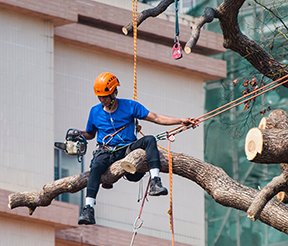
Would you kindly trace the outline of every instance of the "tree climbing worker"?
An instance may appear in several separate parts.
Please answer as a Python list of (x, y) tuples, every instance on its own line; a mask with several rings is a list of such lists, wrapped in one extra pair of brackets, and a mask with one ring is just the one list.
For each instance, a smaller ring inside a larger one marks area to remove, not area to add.
[(191, 124), (191, 119), (187, 118), (180, 118), (165, 116), (151, 112), (138, 102), (133, 100), (117, 98), (117, 88), (120, 84), (116, 76), (109, 72), (102, 72), (96, 79), (94, 85), (94, 91), (100, 102), (91, 108), (85, 131), (79, 131), (87, 140), (91, 140), (96, 136), (97, 147), (93, 154), (90, 166), (90, 173), (87, 185), (86, 202), (79, 218), (78, 224), (95, 224), (94, 206), (96, 203), (96, 196), (99, 189), (101, 176), (108, 168), (111, 164), (120, 159), (124, 158), (127, 153), (127, 148), (130, 151), (140, 148), (145, 150), (149, 167), (149, 172), (151, 177), (151, 181), (149, 189), (149, 195), (153, 196), (168, 195), (167, 189), (163, 187), (159, 176), (160, 166), (160, 158), (155, 137), (150, 135), (145, 136), (137, 140), (135, 132), (136, 124), (136, 119), (144, 120), (163, 125), (172, 125), (181, 124), (186, 126)]

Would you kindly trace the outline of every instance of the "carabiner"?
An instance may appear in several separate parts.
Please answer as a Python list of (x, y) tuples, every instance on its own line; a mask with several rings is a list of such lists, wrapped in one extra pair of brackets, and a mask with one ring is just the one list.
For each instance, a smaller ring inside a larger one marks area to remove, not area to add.
[(168, 135), (168, 132), (166, 131), (161, 133), (160, 133), (155, 136), (156, 140), (166, 140)]
[[(102, 142), (103, 146), (107, 145), (112, 141), (114, 136), (112, 135), (114, 134), (109, 134), (105, 136), (102, 140)], [(107, 139), (109, 138), (109, 139), (106, 143), (105, 140)]]

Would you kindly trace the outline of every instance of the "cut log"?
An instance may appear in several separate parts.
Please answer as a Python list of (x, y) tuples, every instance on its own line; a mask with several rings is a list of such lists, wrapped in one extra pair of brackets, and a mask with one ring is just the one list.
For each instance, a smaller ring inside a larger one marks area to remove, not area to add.
[[(245, 148), (247, 159), (259, 163), (278, 163), (283, 161), (285, 162), (287, 149), (286, 143), (288, 124), (288, 116), (285, 111), (278, 109), (272, 111), (268, 117), (261, 118), (258, 128), (254, 128), (249, 131), (246, 137)], [(257, 195), (247, 210), (247, 214), (250, 219), (255, 220), (258, 218), (266, 205), (275, 195), (279, 202), (287, 202), (287, 193), (288, 167), (286, 163), (281, 163), (282, 174), (276, 177), (265, 186), (261, 190)]]
[(121, 167), (127, 172), (133, 174), (135, 173), (140, 162), (141, 163), (146, 162), (146, 158), (145, 151), (141, 149), (137, 149), (136, 151), (132, 151), (131, 154), (127, 155), (124, 159), (122, 159), (121, 163)]
[(275, 163), (288, 163), (288, 130), (274, 129), (263, 129), (253, 128), (249, 130), (249, 131), (246, 137), (245, 144), (245, 152), (248, 160), (258, 163), (274, 164)]

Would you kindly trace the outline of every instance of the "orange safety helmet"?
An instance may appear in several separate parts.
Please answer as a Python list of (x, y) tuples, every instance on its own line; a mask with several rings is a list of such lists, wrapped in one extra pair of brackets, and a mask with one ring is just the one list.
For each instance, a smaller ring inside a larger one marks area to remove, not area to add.
[(113, 74), (109, 72), (103, 72), (95, 79), (94, 86), (94, 92), (96, 95), (97, 96), (107, 96), (112, 94), (118, 85), (119, 87), (120, 85), (120, 84), (116, 76)]

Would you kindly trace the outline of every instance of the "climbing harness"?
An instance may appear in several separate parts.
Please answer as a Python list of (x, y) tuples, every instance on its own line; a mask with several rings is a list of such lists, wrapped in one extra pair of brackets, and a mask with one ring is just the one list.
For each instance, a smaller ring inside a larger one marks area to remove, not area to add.
[(148, 201), (147, 197), (148, 193), (148, 189), (151, 181), (151, 178), (149, 178), (149, 181), (148, 181), (144, 196), (142, 200), (142, 201), (139, 213), (134, 223), (133, 228), (133, 233), (132, 238), (130, 244), (130, 246), (133, 246), (135, 238), (136, 234), (137, 236), (138, 230), (143, 224), (143, 219), (142, 221), (141, 217), (143, 210), (146, 199)]
[(168, 131), (162, 132), (155, 136), (157, 140), (165, 140), (175, 136), (177, 134), (192, 128), (196, 128), (201, 123), (216, 116), (244, 103), (250, 101), (259, 96), (284, 84), (288, 83), (288, 75), (286, 75), (273, 81), (246, 94), (239, 98), (225, 104), (196, 118), (191, 119), (192, 123), (190, 125), (186, 126), (181, 125), (175, 128)]
[(172, 49), (172, 58), (176, 60), (177, 60), (183, 57), (182, 53), (182, 48), (180, 43), (179, 34), (179, 25), (178, 8), (178, 0), (175, 0), (175, 32), (174, 43)]

